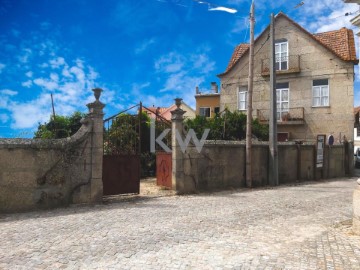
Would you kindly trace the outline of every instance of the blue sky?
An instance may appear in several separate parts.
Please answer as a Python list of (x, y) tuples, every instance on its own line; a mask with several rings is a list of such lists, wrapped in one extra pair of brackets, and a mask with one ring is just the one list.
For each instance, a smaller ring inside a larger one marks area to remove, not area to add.
[[(31, 137), (39, 122), (48, 121), (51, 113), (51, 92), (54, 96), (56, 114), (68, 115), (77, 110), (87, 112), (85, 104), (93, 101), (91, 89), (98, 86), (104, 89), (102, 100), (106, 105), (105, 112), (107, 117), (141, 101), (147, 106), (170, 106), (175, 97), (180, 97), (191, 106), (195, 107), (195, 87), (202, 89), (210, 88), (210, 81), (218, 81), (216, 75), (224, 71), (236, 44), (249, 41), (248, 18), (251, 0), (210, 1), (213, 7), (220, 6), (237, 9), (237, 13), (233, 14), (221, 11), (209, 11), (209, 4), (202, 4), (192, 0), (59, 0), (0, 0), (0, 137)], [(275, 1), (255, 0), (256, 18), (255, 32), (257, 36), (268, 25), (270, 13), (284, 12), (310, 32), (320, 32), (338, 29), (344, 26), (354, 29), (349, 20), (356, 15), (344, 16), (347, 12), (358, 12), (357, 4), (345, 4), (339, 0), (279, 0)], [(355, 86), (355, 105), (360, 105), (360, 97), (357, 79)], [(301, 2), (305, 3), (298, 8), (293, 8)]]

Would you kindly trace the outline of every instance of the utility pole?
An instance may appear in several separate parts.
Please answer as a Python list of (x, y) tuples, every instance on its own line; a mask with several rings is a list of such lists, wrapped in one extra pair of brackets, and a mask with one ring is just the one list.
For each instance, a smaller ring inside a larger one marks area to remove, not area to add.
[(252, 160), (251, 162), (252, 157), (251, 153), (252, 149), (252, 105), (253, 85), (254, 63), (254, 26), (255, 22), (254, 11), (254, 0), (253, 0), (251, 5), (250, 14), (250, 37), (249, 60), (249, 73), (248, 82), (247, 105), (247, 116), (246, 139), (246, 183), (247, 187), (252, 188)]
[(53, 94), (51, 92), (51, 97), (52, 107), (53, 117), (55, 121), (55, 111), (53, 98)]
[(269, 162), (270, 160), (269, 173), (269, 183), (271, 186), (275, 186), (279, 184), (278, 181), (278, 158), (277, 135), (277, 109), (276, 86), (276, 77), (275, 54), (275, 37), (274, 20), (274, 16), (272, 12), (271, 16), (270, 31), (270, 51), (269, 53), (270, 57), (269, 61), (270, 67), (270, 104), (269, 127), (269, 151), (270, 155)]

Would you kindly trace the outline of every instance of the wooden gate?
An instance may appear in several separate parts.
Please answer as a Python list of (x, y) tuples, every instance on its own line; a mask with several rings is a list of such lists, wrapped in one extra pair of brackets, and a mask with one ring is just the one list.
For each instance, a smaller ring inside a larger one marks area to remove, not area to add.
[[(140, 141), (141, 135), (141, 122), (142, 108), (141, 103), (104, 120), (104, 126), (105, 130), (104, 137), (103, 175), (102, 177), (103, 185), (103, 195), (111, 195), (135, 193), (138, 194), (140, 190), (140, 161), (141, 145)], [(139, 110), (137, 114), (126, 113), (127, 111), (131, 111), (132, 109)]]
[(156, 182), (158, 186), (162, 186), (168, 188), (168, 189), (172, 189), (172, 154), (170, 153), (164, 152), (160, 152), (160, 151), (156, 153), (156, 177), (157, 181)]

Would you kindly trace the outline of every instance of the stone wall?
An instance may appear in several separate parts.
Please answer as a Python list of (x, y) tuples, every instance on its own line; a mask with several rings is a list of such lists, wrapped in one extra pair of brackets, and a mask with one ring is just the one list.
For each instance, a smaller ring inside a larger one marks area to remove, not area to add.
[[(183, 179), (184, 183), (192, 183), (196, 191), (212, 190), (233, 187), (245, 187), (246, 183), (245, 164), (245, 142), (211, 141), (207, 141), (199, 154), (197, 149), (193, 146), (188, 147), (185, 153), (177, 152), (177, 157), (181, 156), (182, 160), (183, 174)], [(320, 169), (316, 169), (316, 153), (315, 145), (298, 145), (287, 143), (278, 145), (279, 161), (279, 184), (286, 184), (312, 180), (332, 178), (345, 176), (345, 145), (326, 146), (324, 157), (324, 166)], [(257, 143), (252, 145), (252, 183), (253, 187), (269, 185), (268, 171), (269, 163), (269, 147), (267, 143)], [(354, 157), (350, 149), (351, 158)], [(178, 164), (181, 159), (177, 158)]]
[(88, 104), (90, 113), (82, 122), (82, 126), (78, 132), (71, 137), (63, 139), (53, 140), (31, 139), (0, 139), (0, 212), (26, 211), (39, 208), (49, 208), (68, 205), (72, 203), (88, 203), (101, 201), (102, 195), (102, 144), (103, 135), (102, 112), (103, 104), (98, 100), (99, 95), (94, 103)]

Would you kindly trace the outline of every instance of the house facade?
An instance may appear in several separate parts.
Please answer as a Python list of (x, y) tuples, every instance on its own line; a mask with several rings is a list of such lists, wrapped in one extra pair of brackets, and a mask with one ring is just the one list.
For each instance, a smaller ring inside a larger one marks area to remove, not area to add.
[(196, 102), (196, 115), (198, 115), (207, 117), (212, 118), (216, 116), (216, 114), (220, 113), (220, 94), (218, 90), (218, 86), (216, 82), (212, 82), (211, 85), (211, 90), (209, 91), (200, 91), (198, 87), (196, 87), (196, 92), (195, 96)]
[[(315, 34), (310, 33), (283, 13), (279, 13), (275, 18), (275, 49), (276, 75), (277, 113), (278, 132), (282, 140), (291, 140), (314, 141), (319, 134), (332, 135), (336, 141), (353, 140), (354, 119), (353, 114), (354, 92), (353, 86), (354, 76), (354, 67), (358, 62), (356, 56), (353, 31), (345, 28), (339, 30)], [(232, 111), (239, 110), (246, 113), (247, 103), (248, 66), (249, 44), (240, 44), (235, 49), (225, 72), (217, 76), (221, 79), (220, 110), (227, 108)], [(264, 123), (268, 123), (270, 110), (269, 33), (269, 25), (255, 41), (254, 55), (253, 117)]]

